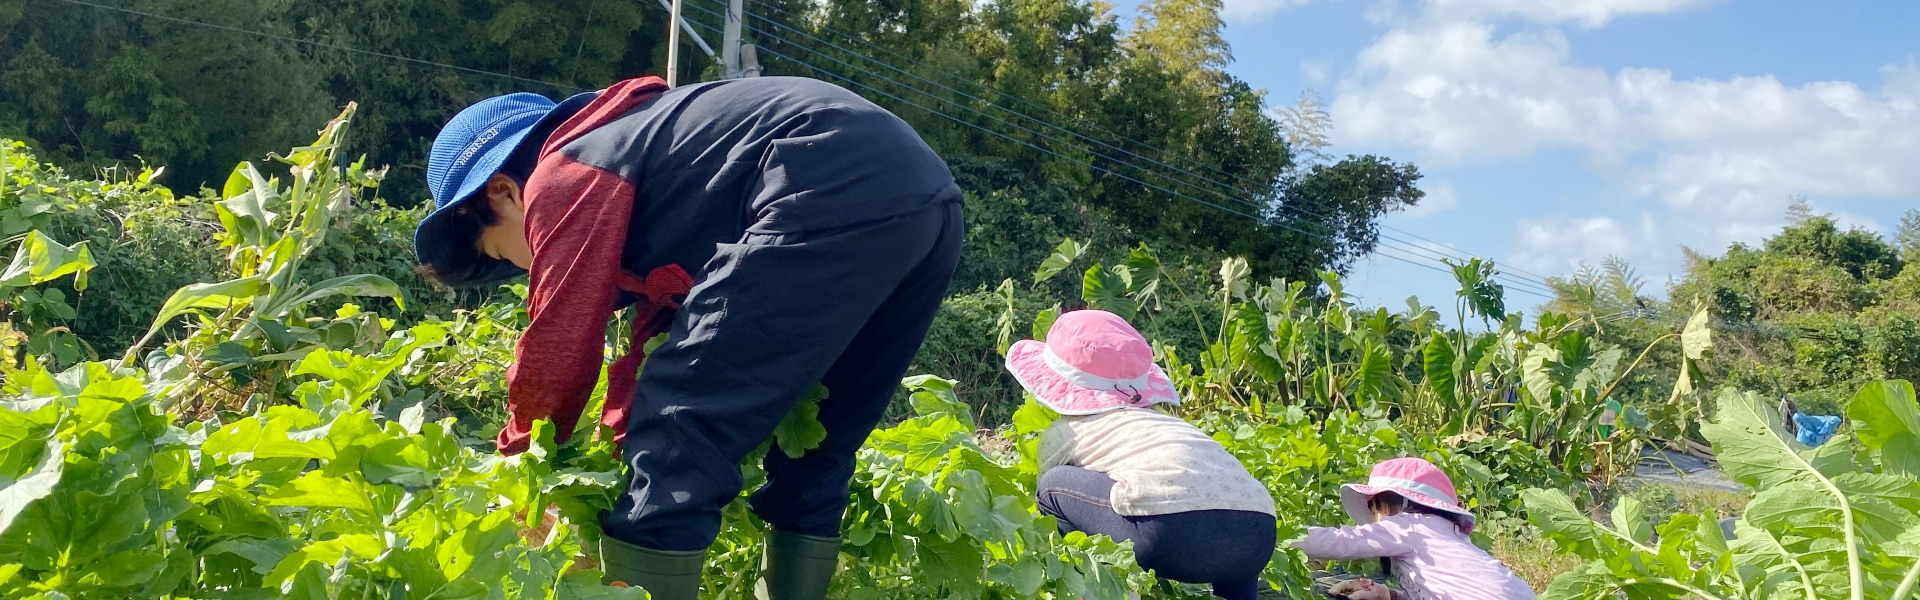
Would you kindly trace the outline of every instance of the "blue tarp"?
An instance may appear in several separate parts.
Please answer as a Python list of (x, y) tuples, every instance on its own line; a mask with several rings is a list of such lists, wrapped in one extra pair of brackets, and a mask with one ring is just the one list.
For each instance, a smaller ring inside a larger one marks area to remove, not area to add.
[(1798, 429), (1796, 438), (1800, 442), (1809, 446), (1816, 447), (1825, 443), (1834, 435), (1841, 421), (1840, 417), (1811, 415), (1796, 412), (1792, 417)]

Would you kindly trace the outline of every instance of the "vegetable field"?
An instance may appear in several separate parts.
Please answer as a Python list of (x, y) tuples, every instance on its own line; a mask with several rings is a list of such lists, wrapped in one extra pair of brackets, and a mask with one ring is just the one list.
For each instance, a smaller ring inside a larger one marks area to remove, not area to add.
[[(53, 217), (103, 197), (151, 192), (150, 174), (82, 181), (38, 165), (20, 144), (0, 147), (0, 224), (18, 249), (0, 279), (7, 320), (0, 350), (0, 595), (11, 598), (644, 598), (643, 591), (599, 586), (596, 517), (621, 485), (618, 451), (590, 417), (564, 446), (542, 422), (532, 451), (506, 458), (492, 452), (514, 340), (527, 317), (511, 287), (488, 305), (423, 314), (400, 281), (368, 272), (313, 278), (311, 264), (369, 200), (383, 172), (339, 156), (354, 110), (351, 106), (312, 143), (264, 163), (242, 163), (212, 197), (178, 199), (179, 218), (217, 225), (218, 275), (166, 294), (139, 335), (106, 354), (67, 326), (88, 308), (87, 279), (107, 270), (88, 241), (53, 239)], [(1203, 268), (1165, 260), (1144, 245), (1105, 265), (1069, 239), (1028, 280), (1001, 285), (1006, 310), (990, 324), (999, 345), (1044, 332), (1065, 304), (1082, 304), (1182, 330), (1191, 348), (1161, 342), (1156, 350), (1187, 403), (1182, 412), (1238, 456), (1277, 499), (1282, 533), (1266, 578), (1282, 596), (1308, 599), (1312, 564), (1284, 543), (1311, 525), (1345, 524), (1336, 491), (1384, 458), (1422, 455), (1447, 470), (1482, 520), (1535, 530), (1582, 563), (1541, 590), (1544, 598), (1912, 598), (1920, 575), (1920, 410), (1906, 381), (1872, 383), (1847, 406), (1848, 428), (1818, 449), (1796, 443), (1770, 401), (1751, 391), (1709, 388), (1696, 365), (1714, 351), (1713, 316), (1699, 308), (1644, 347), (1617, 347), (1584, 333), (1582, 316), (1541, 313), (1528, 323), (1507, 307), (1490, 262), (1456, 265), (1458, 321), (1412, 301), (1404, 311), (1357, 307), (1333, 274), (1316, 281), (1256, 280), (1244, 259)], [(1034, 508), (1035, 438), (1054, 416), (1030, 401), (992, 428), (965, 390), (934, 372), (903, 381), (902, 415), (874, 433), (859, 457), (835, 598), (1192, 598), (1203, 592), (1137, 572), (1127, 543), (1061, 534)], [(1654, 524), (1638, 501), (1606, 492), (1651, 446), (1706, 441), (1728, 474), (1755, 492), (1744, 514), (1683, 513)], [(749, 597), (764, 527), (736, 500), (709, 558), (705, 597)], [(1653, 355), (1680, 367), (1664, 400), (1624, 402), (1614, 396)], [(802, 452), (822, 438), (810, 396), (775, 431), (784, 450)], [(1016, 294), (1075, 281), (1081, 294), (1031, 316), (1017, 307)], [(750, 486), (761, 480), (756, 456), (741, 464)], [(1718, 522), (1737, 516), (1731, 541)]]

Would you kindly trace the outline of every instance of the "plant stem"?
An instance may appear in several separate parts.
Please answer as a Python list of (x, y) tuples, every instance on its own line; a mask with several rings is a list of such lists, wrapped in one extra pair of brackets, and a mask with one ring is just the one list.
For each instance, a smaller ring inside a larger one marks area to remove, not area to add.
[(1656, 347), (1662, 342), (1672, 339), (1677, 339), (1679, 334), (1670, 333), (1650, 343), (1627, 369), (1619, 375), (1595, 398), (1594, 402), (1599, 403), (1604, 402), (1618, 386), (1622, 384), (1651, 352)]
[(1728, 600), (1727, 597), (1717, 595), (1674, 579), (1662, 577), (1647, 577), (1623, 580), (1614, 587), (1617, 589), (1624, 588), (1629, 586), (1647, 584), (1661, 585), (1684, 591), (1704, 599), (1717, 600)]
[(1890, 598), (1893, 600), (1905, 600), (1911, 596), (1915, 587), (1916, 582), (1920, 582), (1920, 559), (1917, 559), (1913, 567), (1910, 568), (1899, 586)]

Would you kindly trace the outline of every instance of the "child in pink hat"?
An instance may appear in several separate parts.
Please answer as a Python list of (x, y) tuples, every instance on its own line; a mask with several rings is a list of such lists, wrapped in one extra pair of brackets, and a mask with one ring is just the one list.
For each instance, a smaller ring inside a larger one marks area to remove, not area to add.
[(1153, 410), (1154, 405), (1177, 405), (1180, 401), (1168, 378), (1154, 362), (1150, 344), (1123, 318), (1105, 311), (1085, 310), (1064, 314), (1053, 323), (1045, 342), (1022, 340), (1009, 349), (1006, 367), (1039, 402), (1063, 415), (1042, 434), (1039, 450), (1041, 469), (1037, 494), (1040, 511), (1055, 517), (1062, 533), (1080, 531), (1133, 542), (1137, 563), (1167, 580), (1212, 584), (1215, 595), (1230, 600), (1254, 600), (1260, 588), (1260, 575), (1270, 560), (1277, 540), (1273, 498), (1239, 461), (1205, 433), (1182, 419)]
[(1358, 525), (1337, 528), (1309, 527), (1307, 537), (1297, 544), (1310, 558), (1326, 560), (1383, 559), (1389, 574), (1396, 576), (1404, 591), (1396, 592), (1367, 580), (1349, 581), (1332, 590), (1357, 600), (1530, 600), (1536, 597), (1526, 583), (1495, 558), (1471, 543), (1469, 536), (1476, 522), (1472, 514), (1460, 506), (1451, 480), (1431, 462), (1415, 457), (1389, 459), (1376, 465), (1367, 484), (1345, 484), (1341, 490), (1342, 504)]

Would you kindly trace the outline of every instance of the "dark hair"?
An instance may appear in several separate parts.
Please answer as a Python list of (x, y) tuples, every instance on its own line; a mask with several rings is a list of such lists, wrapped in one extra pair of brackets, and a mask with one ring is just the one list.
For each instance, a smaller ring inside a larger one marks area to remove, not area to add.
[[(449, 253), (445, 259), (436, 264), (420, 264), (414, 268), (415, 273), (447, 287), (461, 287), (472, 284), (487, 283), (478, 280), (487, 276), (498, 268), (501, 261), (480, 253), (477, 248), (482, 229), (498, 222), (498, 216), (493, 209), (483, 186), (476, 194), (477, 198), (469, 198), (458, 207), (440, 224), (449, 240), (458, 247), (470, 248), (475, 251)], [(529, 135), (501, 166), (497, 173), (508, 177), (523, 187), (537, 164), (541, 143), (546, 138), (544, 134), (537, 136)]]
[[(1404, 513), (1427, 514), (1445, 517), (1451, 521), (1457, 517), (1451, 513), (1409, 501), (1404, 497), (1397, 493), (1389, 491), (1383, 491), (1369, 498), (1367, 503), (1369, 509), (1377, 513), (1383, 511), (1390, 516)], [(1393, 573), (1390, 559), (1382, 557), (1380, 561), (1381, 568), (1383, 575), (1391, 577)]]
[(445, 253), (444, 258), (435, 264), (421, 263), (414, 268), (415, 273), (447, 287), (460, 287), (484, 276), (495, 268), (499, 260), (479, 252), (478, 243), (482, 230), (498, 221), (498, 217), (482, 189), (478, 194), (457, 206), (437, 224), (451, 245), (467, 248), (471, 251)]

